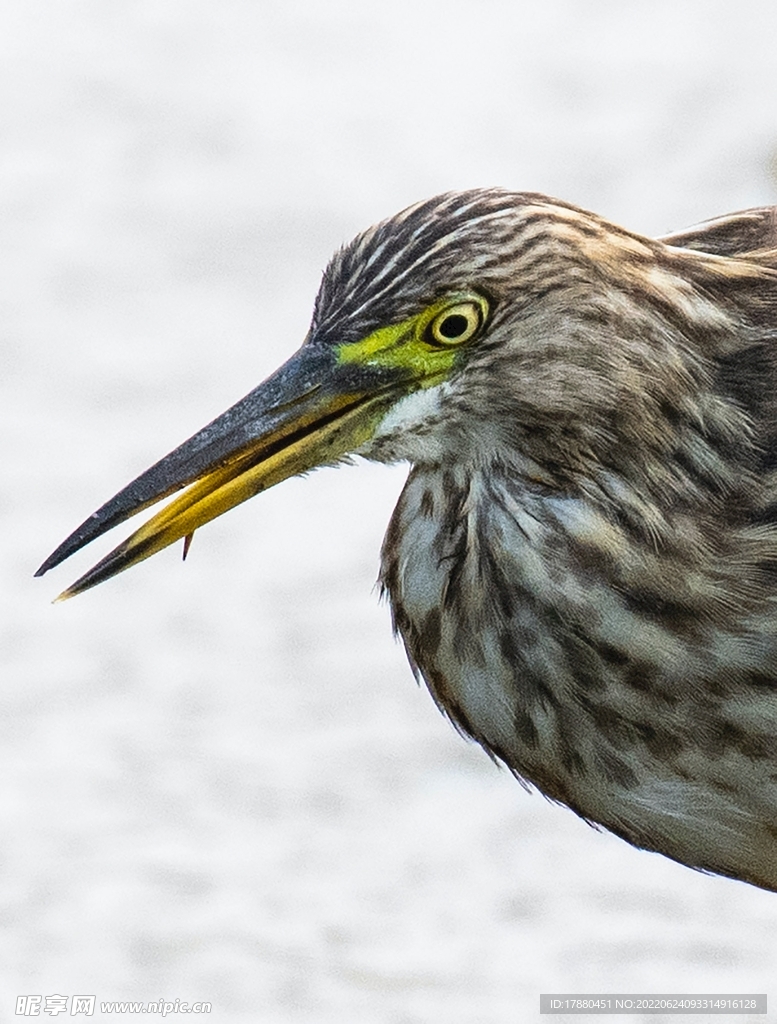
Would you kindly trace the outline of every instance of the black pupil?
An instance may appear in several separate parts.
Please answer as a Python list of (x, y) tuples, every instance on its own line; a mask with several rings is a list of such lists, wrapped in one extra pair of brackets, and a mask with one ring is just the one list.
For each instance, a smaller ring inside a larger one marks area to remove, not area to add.
[(458, 338), (467, 331), (469, 324), (467, 317), (461, 314), (453, 314), (444, 318), (439, 326), (439, 333), (444, 337), (450, 339), (454, 339)]

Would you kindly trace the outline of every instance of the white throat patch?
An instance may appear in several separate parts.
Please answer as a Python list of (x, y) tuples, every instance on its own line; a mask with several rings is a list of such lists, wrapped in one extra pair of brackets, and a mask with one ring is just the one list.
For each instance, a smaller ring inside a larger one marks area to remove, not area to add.
[(444, 449), (438, 430), (442, 417), (442, 401), (449, 388), (447, 381), (433, 387), (416, 391), (399, 400), (386, 414), (378, 425), (374, 436), (355, 453), (364, 457), (381, 461), (406, 461), (415, 462), (436, 461), (442, 456)]

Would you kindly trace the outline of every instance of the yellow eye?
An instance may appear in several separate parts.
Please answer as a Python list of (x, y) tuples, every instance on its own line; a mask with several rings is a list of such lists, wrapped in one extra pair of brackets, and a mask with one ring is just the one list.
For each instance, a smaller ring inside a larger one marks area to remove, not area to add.
[(485, 301), (476, 301), (466, 300), (452, 305), (436, 315), (429, 324), (425, 333), (427, 342), (439, 346), (451, 347), (460, 345), (472, 339), (483, 326), (487, 309)]

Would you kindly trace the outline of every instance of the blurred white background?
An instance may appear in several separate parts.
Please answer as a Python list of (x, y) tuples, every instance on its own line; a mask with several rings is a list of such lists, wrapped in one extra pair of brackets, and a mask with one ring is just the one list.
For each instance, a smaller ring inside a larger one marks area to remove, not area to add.
[(0, 15), (0, 160), (2, 219), (0, 709), (0, 1020), (11, 1020), (17, 994), (95, 994), (98, 1000), (209, 999), (213, 1022), (384, 1024), (509, 1024), (539, 1020), (540, 991), (769, 992), (777, 958), (777, 897), (744, 885), (699, 875), (592, 830), (567, 811), (527, 792), (453, 732), (414, 682), (373, 588), (382, 534), (405, 471), (360, 465), (289, 482), (198, 532), (185, 567), (172, 549), (75, 601), (52, 607), (50, 600), (112, 544), (97, 545), (42, 581), (30, 574), (65, 535), (124, 483), (259, 382), (301, 342), (321, 273), (331, 252), (360, 229), (416, 200), (453, 188), (495, 184), (555, 194), (645, 233), (659, 233), (749, 205), (777, 202), (777, 7), (772, 0), (392, 0), (219, 0), (5, 0)]

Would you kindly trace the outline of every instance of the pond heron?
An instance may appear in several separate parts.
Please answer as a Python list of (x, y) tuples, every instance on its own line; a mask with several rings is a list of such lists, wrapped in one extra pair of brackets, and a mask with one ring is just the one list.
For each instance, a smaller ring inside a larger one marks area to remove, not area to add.
[(413, 668), (453, 724), (526, 783), (628, 841), (692, 867), (777, 889), (777, 207), (745, 210), (660, 239), (644, 238), (566, 203), (533, 193), (483, 189), (439, 195), (375, 225), (336, 253), (325, 271), (307, 337), (299, 351), (266, 381), (130, 484), (85, 521), (42, 565), (39, 575), (140, 510), (186, 488), (61, 596), (75, 595), (148, 557), (250, 497), (296, 474), (358, 456), (383, 462), (407, 461), (411, 468), (383, 544), (380, 579)]

